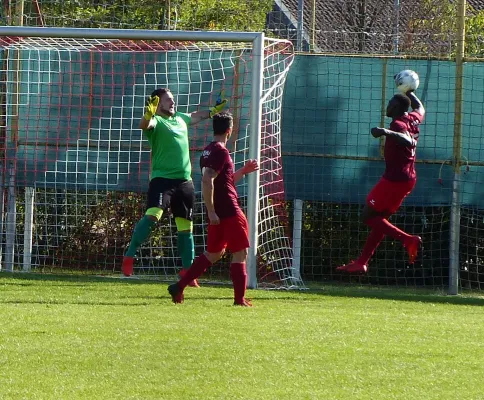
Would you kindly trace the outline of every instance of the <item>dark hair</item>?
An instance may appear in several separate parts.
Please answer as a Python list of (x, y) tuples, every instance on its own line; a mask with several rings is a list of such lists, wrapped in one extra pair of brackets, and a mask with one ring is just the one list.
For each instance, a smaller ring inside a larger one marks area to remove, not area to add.
[(161, 89), (157, 89), (152, 92), (151, 97), (158, 96), (161, 100), (161, 98), (163, 94), (171, 92), (169, 88), (159, 88)]
[(214, 135), (224, 135), (227, 131), (228, 129), (233, 127), (233, 117), (231, 113), (227, 111), (224, 111), (213, 115), (212, 120), (213, 118), (213, 127)]
[(396, 102), (398, 105), (398, 110), (403, 114), (408, 111), (409, 107), (410, 107), (411, 103), (410, 99), (406, 96), (402, 94), (396, 94), (392, 97)]

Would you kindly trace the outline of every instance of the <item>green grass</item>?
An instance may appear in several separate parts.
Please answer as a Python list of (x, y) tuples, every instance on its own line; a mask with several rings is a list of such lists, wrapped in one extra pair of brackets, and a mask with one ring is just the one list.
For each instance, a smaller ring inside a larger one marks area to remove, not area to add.
[(248, 291), (255, 307), (251, 309), (232, 307), (232, 288), (218, 287), (187, 288), (184, 305), (172, 305), (163, 283), (79, 277), (0, 274), (0, 399), (344, 399), (440, 399), (484, 399), (484, 295), (449, 297), (430, 292), (349, 287), (327, 287), (312, 292)]

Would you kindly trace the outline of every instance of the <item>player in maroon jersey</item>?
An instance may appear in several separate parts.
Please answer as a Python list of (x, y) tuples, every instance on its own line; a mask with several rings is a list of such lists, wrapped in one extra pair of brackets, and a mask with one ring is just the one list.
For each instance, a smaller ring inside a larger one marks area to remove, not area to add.
[(234, 305), (251, 306), (250, 302), (244, 298), (247, 282), (246, 261), (249, 245), (247, 220), (238, 203), (238, 197), (235, 185), (244, 175), (254, 172), (259, 168), (256, 160), (248, 160), (242, 168), (234, 172), (233, 162), (227, 149), (226, 144), (231, 135), (233, 127), (233, 116), (228, 112), (222, 112), (213, 116), (214, 139), (204, 150), (200, 159), (200, 165), (202, 172), (202, 193), (209, 220), (206, 251), (195, 259), (191, 266), (177, 283), (170, 285), (168, 289), (174, 303), (182, 303), (184, 299), (183, 291), (190, 281), (197, 278), (224, 255), (226, 247), (232, 254), (232, 259), (230, 267), (230, 274), (234, 289)]
[[(372, 229), (360, 256), (357, 260), (337, 268), (337, 270), (353, 273), (366, 273), (369, 260), (382, 240), (387, 235), (402, 242), (408, 253), (410, 263), (414, 263), (421, 243), (421, 237), (407, 234), (389, 222), (388, 218), (398, 210), (404, 199), (414, 188), (416, 181), (415, 161), (417, 144), (419, 136), (419, 124), (423, 121), (425, 110), (423, 105), (412, 90), (405, 94), (397, 94), (389, 101), (386, 112), (388, 117), (393, 118), (389, 129), (377, 127), (371, 129), (372, 136), (378, 138), (382, 136), (386, 137), (384, 152), (386, 167), (384, 174), (368, 195), (362, 215), (362, 221)], [(414, 111), (408, 113), (410, 105)]]

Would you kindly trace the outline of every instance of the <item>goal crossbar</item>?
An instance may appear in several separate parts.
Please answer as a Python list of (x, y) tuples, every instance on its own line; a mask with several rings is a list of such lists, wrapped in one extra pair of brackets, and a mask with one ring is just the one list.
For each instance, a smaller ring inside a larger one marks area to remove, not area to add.
[(88, 39), (115, 39), (138, 40), (148, 40), (189, 41), (194, 39), (202, 41), (251, 42), (264, 35), (258, 32), (232, 32), (210, 31), (182, 31), (160, 30), (116, 29), (86, 28), (65, 28), (6, 26), (0, 26), (0, 36), (21, 37), (79, 38)]

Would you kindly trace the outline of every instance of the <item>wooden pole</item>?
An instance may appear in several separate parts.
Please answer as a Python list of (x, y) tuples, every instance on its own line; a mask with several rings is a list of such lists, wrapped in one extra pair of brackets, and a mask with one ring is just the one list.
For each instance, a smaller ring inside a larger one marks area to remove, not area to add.
[(466, 0), (459, 0), (457, 6), (457, 50), (456, 54), (455, 93), (454, 127), (453, 150), (453, 164), (454, 176), (451, 207), (450, 235), (449, 264), (449, 283), (448, 294), (453, 295), (458, 295), (459, 277), (460, 220), (460, 187), (462, 156), (462, 122), (463, 100), (463, 84), (464, 68), (465, 46), (465, 22)]

